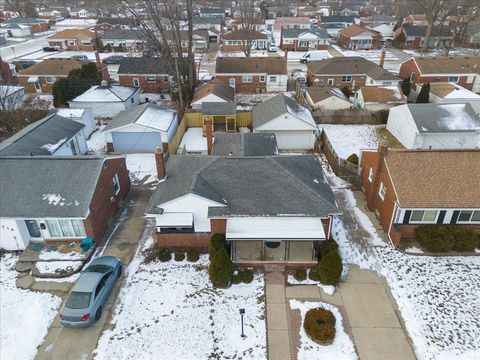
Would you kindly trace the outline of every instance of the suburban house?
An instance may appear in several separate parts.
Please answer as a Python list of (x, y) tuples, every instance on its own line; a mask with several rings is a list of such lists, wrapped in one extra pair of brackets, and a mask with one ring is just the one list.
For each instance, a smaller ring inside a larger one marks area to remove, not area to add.
[(66, 29), (53, 34), (48, 37), (48, 46), (63, 50), (76, 51), (96, 51), (99, 47), (99, 40), (97, 34), (87, 29)]
[(307, 63), (307, 81), (310, 86), (312, 85), (345, 87), (346, 86), (353, 89), (364, 86), (393, 85), (398, 85), (400, 80), (397, 76), (371, 61), (361, 57), (337, 57), (318, 61), (312, 61)]
[[(69, 16), (73, 19), (92, 19), (97, 18), (99, 14), (97, 14), (97, 10), (88, 8), (84, 8), (80, 7), (78, 8), (74, 8), (69, 11)], [(99, 10), (98, 10), (99, 13), (101, 11)]]
[(16, 16), (6, 20), (2, 20), (1, 27), (19, 26), (20, 27), (28, 28), (28, 34), (32, 34), (44, 32), (50, 30), (50, 25), (46, 20), (29, 17)]
[(348, 109), (352, 107), (352, 105), (348, 97), (346, 97), (340, 89), (335, 87), (325, 86), (313, 86), (307, 88), (305, 92), (305, 98), (307, 102), (311, 109), (328, 110), (333, 110)]
[(120, 65), (117, 73), (118, 75), (120, 85), (138, 87), (144, 92), (158, 93), (169, 89), (171, 85), (169, 75), (166, 67), (163, 61), (159, 58), (135, 57), (125, 57), (120, 61)]
[(222, 30), (222, 19), (220, 18), (216, 18), (210, 17), (212, 18), (194, 16), (192, 20), (192, 22), (194, 29), (198, 30), (205, 29), (213, 29), (219, 32)]
[[(423, 47), (427, 28), (427, 26), (403, 25), (394, 32), (394, 46), (405, 49), (418, 49)], [(451, 44), (453, 40), (453, 35), (451, 29), (445, 25), (433, 27), (432, 33), (428, 47), (433, 48), (445, 47)]]
[(84, 125), (78, 122), (54, 113), (42, 119), (28, 125), (6, 140), (0, 143), (0, 156), (30, 156), (47, 155), (62, 156), (81, 155), (87, 153), (87, 148), (86, 139), (83, 131)]
[(428, 21), (425, 14), (410, 14), (403, 19), (403, 24), (406, 25), (424, 26), (428, 26)]
[[(435, 82), (430, 84), (430, 88), (429, 101), (432, 103), (440, 103), (444, 104), (449, 103), (470, 103), (476, 114), (480, 114), (480, 95), (477, 94), (457, 84), (453, 83), (447, 83)], [(420, 91), (422, 84), (417, 84), (417, 93)]]
[(222, 36), (222, 43), (224, 51), (241, 51), (251, 45), (251, 50), (267, 50), (269, 45), (269, 37), (267, 34), (252, 30), (251, 31), (241, 30), (235, 30), (230, 32), (226, 33)]
[(168, 150), (168, 144), (174, 136), (178, 127), (178, 120), (176, 111), (171, 109), (163, 108), (158, 105), (150, 103), (146, 103), (141, 105), (124, 110), (114, 117), (110, 123), (101, 131), (105, 134), (107, 142), (107, 150), (110, 152), (152, 152), (159, 148)]
[(199, 16), (203, 18), (224, 18), (225, 16), (225, 8), (215, 7), (201, 7), (199, 11)]
[(330, 39), (326, 30), (322, 29), (315, 30), (292, 28), (286, 28), (281, 30), (280, 48), (285, 51), (302, 51), (326, 49), (329, 45)]
[(235, 98), (235, 89), (230, 86), (225, 84), (216, 79), (208, 83), (195, 88), (195, 90), (191, 104), (192, 109), (201, 109), (203, 102), (216, 103), (234, 102)]
[(144, 42), (142, 39), (142, 34), (138, 30), (124, 29), (107, 29), (101, 37), (101, 41), (104, 48), (109, 51), (118, 52), (138, 51), (142, 51), (144, 46)]
[(360, 108), (372, 111), (387, 110), (392, 107), (408, 103), (407, 102), (407, 97), (402, 92), (400, 86), (365, 86), (360, 88), (356, 94), (357, 98), (356, 99), (357, 103)]
[(279, 32), (283, 29), (310, 29), (310, 19), (307, 17), (276, 17), (275, 22), (273, 25), (273, 31), (277, 31)]
[(391, 150), (382, 145), (375, 151), (362, 151), (360, 160), (362, 184), (367, 200), (367, 206), (370, 210), (375, 212), (381, 225), (394, 245), (399, 245), (404, 239), (415, 238), (415, 229), (422, 225), (429, 224), (449, 224), (480, 229), (480, 191), (472, 191), (478, 187), (478, 180), (480, 176), (480, 166), (473, 166), (480, 163), (480, 150)]
[(135, 87), (130, 87), (114, 85), (110, 85), (107, 81), (102, 81), (101, 85), (95, 85), (93, 86), (82, 94), (69, 101), (69, 108), (75, 109), (92, 108), (94, 118), (110, 118), (116, 115), (125, 109), (139, 105), (140, 101), (140, 89)]
[(242, 19), (233, 19), (231, 23), (231, 27), (232, 26), (234, 30), (242, 30), (244, 26), (244, 23), (248, 25), (249, 26), (247, 26), (249, 30), (254, 30), (258, 32), (262, 31), (267, 30), (267, 26), (265, 20), (265, 19), (258, 17), (256, 18), (252, 18), (244, 19), (242, 22)]
[(274, 133), (249, 133), (239, 132), (233, 133), (219, 132), (215, 134), (215, 139), (211, 153), (211, 155), (222, 156), (247, 157), (250, 156), (267, 156), (278, 155), (278, 147)]
[(353, 24), (354, 24), (355, 18), (354, 16), (331, 15), (333, 16), (322, 16), (317, 26), (321, 26), (326, 30), (330, 37), (335, 38), (339, 37), (339, 32), (344, 28)]
[(248, 57), (244, 58), (238, 57), (222, 57), (216, 59), (216, 79), (234, 88), (237, 92), (252, 92), (256, 93), (265, 92), (282, 92), (287, 90), (288, 73), (287, 72), (287, 60), (283, 57)]
[(23, 104), (26, 97), (25, 90), (24, 86), (8, 85), (0, 85), (0, 111), (14, 110), (20, 108)]
[(92, 133), (96, 130), (96, 126), (94, 118), (92, 109), (90, 108), (79, 109), (63, 108), (55, 109), (51, 111), (55, 111), (57, 115), (75, 121), (84, 125), (83, 132), (86, 139), (89, 138)]
[(55, 83), (57, 79), (67, 77), (70, 72), (75, 69), (80, 69), (86, 62), (77, 60), (73, 58), (61, 59), (55, 59), (54, 58), (45, 60), (20, 71), (15, 75), (20, 85), (24, 87), (27, 93), (51, 93), (53, 84)]
[(79, 241), (91, 236), (98, 245), (105, 234), (110, 221), (120, 208), (129, 191), (130, 181), (124, 157), (114, 157), (108, 158), (92, 156), (56, 157), (46, 156), (28, 156), (24, 157), (0, 157), (0, 186), (3, 192), (0, 204), (0, 248), (7, 250), (24, 250), (31, 241), (40, 242), (57, 241)]
[(131, 17), (102, 17), (97, 19), (97, 27), (101, 27), (105, 29), (132, 29), (137, 28), (139, 24), (138, 19)]
[(413, 57), (402, 62), (400, 66), (399, 75), (402, 79), (409, 78), (413, 84), (422, 83), (448, 82), (457, 84), (476, 93), (480, 93), (480, 56), (464, 57), (454, 57), (441, 56), (437, 57)]
[(362, 50), (369, 50), (378, 48), (381, 44), (382, 37), (380, 33), (367, 27), (365, 27), (355, 24), (352, 25), (341, 30), (340, 29), (338, 43), (342, 46), (347, 49)]
[[(210, 41), (209, 34), (208, 30), (195, 30), (192, 35), (192, 47), (194, 51), (198, 51), (202, 52), (206, 50), (209, 46)], [(180, 30), (180, 44), (183, 50), (188, 49), (188, 30)], [(165, 30), (165, 37), (168, 44), (173, 47), (177, 45), (175, 43), (176, 35), (169, 30)], [(218, 34), (213, 34), (216, 35), (218, 41)]]
[(38, 9), (37, 13), (39, 18), (48, 19), (59, 20), (63, 20), (68, 14), (68, 13), (65, 9), (59, 8), (46, 8), (44, 9)]
[(391, 108), (388, 117), (387, 128), (398, 140), (404, 146), (408, 149), (461, 149), (478, 148), (480, 145), (480, 118), (474, 111), (470, 103), (464, 104), (406, 104)]
[(22, 38), (32, 36), (32, 34), (28, 25), (16, 24), (10, 24), (0, 23), (0, 32), (3, 45), (5, 45), (7, 41), (6, 39), (9, 38)]
[(318, 130), (317, 125), (308, 109), (300, 105), (293, 99), (282, 94), (280, 94), (255, 106), (252, 111), (252, 122), (253, 132), (271, 133), (275, 134), (279, 150), (308, 150), (313, 149)]
[(236, 264), (259, 265), (266, 263), (277, 263), (298, 265), (315, 263), (317, 243), (330, 237), (333, 216), (341, 213), (336, 202), (335, 197), (325, 178), (320, 162), (316, 156), (268, 156), (256, 157), (182, 156), (172, 155), (165, 166), (162, 154), (157, 154), (157, 169), (160, 182), (146, 209), (146, 216), (156, 219), (156, 241), (160, 247), (177, 248), (206, 248), (212, 234), (223, 232), (230, 247), (230, 257)]

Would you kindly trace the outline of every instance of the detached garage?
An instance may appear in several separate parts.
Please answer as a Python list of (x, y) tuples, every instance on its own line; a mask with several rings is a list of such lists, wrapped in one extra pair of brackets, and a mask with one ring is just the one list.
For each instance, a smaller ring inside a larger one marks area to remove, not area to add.
[(313, 149), (318, 129), (316, 124), (309, 110), (299, 104), (294, 100), (282, 94), (280, 94), (254, 107), (253, 112), (253, 132), (263, 132), (274, 133), (276, 137), (279, 150), (308, 150)]
[(103, 129), (107, 140), (107, 148), (109, 152), (121, 152), (125, 153), (140, 152), (154, 152), (157, 147), (162, 148), (162, 144), (170, 142), (176, 132), (178, 125), (177, 112), (171, 109), (167, 109), (151, 103), (147, 103), (142, 105), (127, 109), (119, 113), (108, 126)]

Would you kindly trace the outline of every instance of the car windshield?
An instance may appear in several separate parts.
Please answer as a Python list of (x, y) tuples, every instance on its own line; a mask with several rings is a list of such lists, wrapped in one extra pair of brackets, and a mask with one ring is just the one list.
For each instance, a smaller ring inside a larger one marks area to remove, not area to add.
[(112, 268), (111, 266), (103, 265), (92, 265), (83, 271), (86, 272), (90, 272), (105, 273), (112, 270)]
[(69, 297), (67, 301), (65, 306), (72, 309), (83, 309), (88, 307), (90, 302), (90, 300), (92, 293), (88, 292), (72, 292)]

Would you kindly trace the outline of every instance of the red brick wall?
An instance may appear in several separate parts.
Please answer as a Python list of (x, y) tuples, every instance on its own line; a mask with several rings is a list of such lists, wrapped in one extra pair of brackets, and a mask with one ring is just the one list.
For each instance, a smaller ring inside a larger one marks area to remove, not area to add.
[[(336, 76), (324, 76), (314, 75), (309, 71), (307, 71), (307, 82), (309, 86), (314, 86), (316, 78), (321, 82), (323, 79), (323, 85), (326, 86), (328, 85), (328, 79), (334, 79), (334, 86), (337, 86), (341, 88), (345, 86), (351, 87), (355, 81), (355, 88), (358, 88), (364, 86), (366, 81), (366, 76), (352, 76), (352, 82), (342, 82), (342, 75)], [(344, 74), (348, 76), (348, 73)]]
[(35, 24), (29, 25), (30, 29), (32, 33), (33, 34), (41, 32), (49, 31), (50, 27), (48, 23), (38, 23), (40, 24)]
[(215, 234), (218, 233), (222, 234), (226, 234), (226, 225), (227, 219), (210, 219), (211, 230), (211, 234)]
[(321, 220), (324, 230), (326, 237), (326, 239), (329, 239), (331, 234), (330, 231), (331, 233), (332, 218), (330, 217), (326, 217), (328, 218), (322, 218)]
[[(105, 160), (104, 165), (98, 180), (92, 199), (90, 206), (90, 214), (84, 221), (86, 232), (89, 237), (93, 237), (96, 243), (101, 241), (109, 225), (111, 219), (119, 209), (122, 201), (128, 194), (130, 187), (130, 182), (125, 160), (124, 158)], [(113, 185), (113, 178), (115, 174), (118, 174), (120, 185), (120, 191), (116, 196)], [(115, 197), (115, 201), (111, 202), (111, 197)]]
[(140, 88), (145, 92), (152, 92), (150, 93), (160, 92), (169, 89), (170, 85), (169, 81), (165, 82), (164, 79), (164, 75), (160, 75), (156, 76), (156, 82), (154, 83), (147, 82), (147, 75), (119, 75), (119, 79), (120, 85), (125, 86), (133, 86), (133, 79), (136, 78), (139, 80)]
[[(34, 93), (38, 92), (36, 90), (33, 82), (28, 82), (28, 80), (29, 76), (19, 76), (17, 78), (18, 80), (18, 84), (25, 87), (25, 91), (28, 93)], [(43, 76), (39, 76), (39, 82), (41, 86), (41, 93), (51, 93), (53, 84), (47, 84), (46, 82), (46, 78)], [(60, 79), (58, 78), (67, 77), (65, 76), (55, 76), (56, 80)]]
[(235, 78), (235, 87), (237, 93), (242, 92), (251, 92), (255, 93), (259, 88), (261, 92), (262, 91), (266, 91), (266, 82), (260, 82), (260, 76), (252, 76), (252, 83), (242, 83), (242, 76), (233, 76), (217, 75), (215, 79), (222, 81), (224, 84), (229, 85), (229, 78)]
[(178, 249), (186, 249), (190, 248), (203, 249), (207, 249), (209, 241), (211, 237), (211, 233), (156, 233), (156, 240), (159, 247), (164, 248), (168, 248), (173, 250)]

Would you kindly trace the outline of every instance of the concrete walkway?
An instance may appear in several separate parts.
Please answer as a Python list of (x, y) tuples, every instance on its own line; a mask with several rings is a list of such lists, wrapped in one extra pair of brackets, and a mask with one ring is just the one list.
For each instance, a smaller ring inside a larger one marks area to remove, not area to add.
[[(123, 277), (116, 285), (109, 297), (103, 310), (101, 319), (91, 327), (84, 329), (65, 328), (61, 326), (57, 315), (49, 330), (47, 335), (39, 349), (36, 358), (40, 360), (87, 360), (92, 358), (92, 354), (102, 333), (109, 325), (111, 317), (111, 312), (124, 281)], [(145, 226), (144, 211), (151, 193), (148, 187), (132, 187), (128, 200), (127, 217), (114, 231), (111, 237), (107, 236), (99, 248), (97, 255), (113, 255), (120, 258), (125, 269), (133, 257), (140, 241), (152, 229)]]

